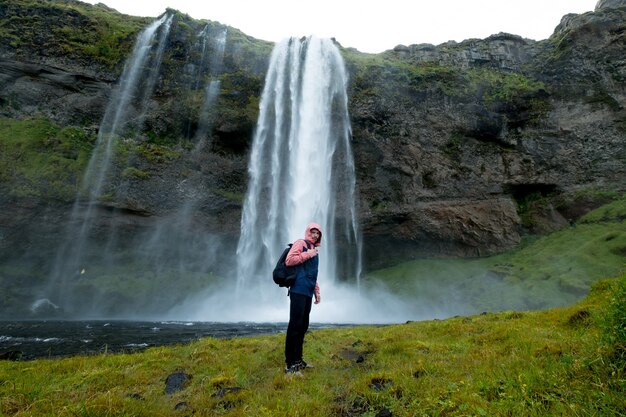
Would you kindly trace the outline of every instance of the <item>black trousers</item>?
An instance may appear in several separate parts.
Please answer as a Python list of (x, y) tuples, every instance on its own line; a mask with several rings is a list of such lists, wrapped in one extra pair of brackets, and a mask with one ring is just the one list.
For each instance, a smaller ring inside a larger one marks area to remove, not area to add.
[(309, 319), (312, 303), (312, 298), (305, 295), (290, 293), (290, 312), (289, 323), (287, 331), (285, 346), (285, 355), (286, 363), (288, 367), (302, 359), (304, 337), (309, 327)]

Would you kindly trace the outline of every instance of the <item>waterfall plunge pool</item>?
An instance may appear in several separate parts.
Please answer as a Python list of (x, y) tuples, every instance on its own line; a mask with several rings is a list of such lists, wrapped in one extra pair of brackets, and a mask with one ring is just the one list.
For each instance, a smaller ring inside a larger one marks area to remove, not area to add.
[[(140, 352), (151, 347), (185, 344), (207, 337), (221, 338), (221, 339), (282, 333), (286, 332), (287, 323), (263, 323), (243, 322), (233, 323), (170, 321), (87, 320), (79, 321), (27, 320), (29, 321), (0, 321), (0, 355), (14, 350), (22, 353), (21, 360), (28, 360), (48, 358), (59, 358), (77, 355), (91, 355), (105, 353), (129, 353)], [(354, 327), (358, 324), (331, 324), (311, 323), (310, 329)]]

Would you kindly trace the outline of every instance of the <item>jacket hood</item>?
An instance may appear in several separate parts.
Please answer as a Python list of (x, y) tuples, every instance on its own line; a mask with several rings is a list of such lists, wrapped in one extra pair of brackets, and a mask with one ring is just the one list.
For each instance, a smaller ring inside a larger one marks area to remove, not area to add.
[[(322, 230), (318, 223), (310, 223), (307, 227), (305, 233), (305, 239), (310, 242), (315, 244), (316, 247), (320, 246), (322, 238)], [(311, 236), (311, 229), (315, 229), (319, 230), (320, 234), (319, 240), (316, 243)]]

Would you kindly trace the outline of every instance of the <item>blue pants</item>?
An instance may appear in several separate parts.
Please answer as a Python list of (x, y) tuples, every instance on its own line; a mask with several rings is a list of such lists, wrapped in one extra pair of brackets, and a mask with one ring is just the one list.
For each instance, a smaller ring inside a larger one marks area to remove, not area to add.
[(285, 344), (285, 355), (286, 363), (288, 367), (302, 359), (304, 338), (309, 326), (309, 319), (312, 303), (312, 298), (306, 295), (290, 293), (290, 315)]

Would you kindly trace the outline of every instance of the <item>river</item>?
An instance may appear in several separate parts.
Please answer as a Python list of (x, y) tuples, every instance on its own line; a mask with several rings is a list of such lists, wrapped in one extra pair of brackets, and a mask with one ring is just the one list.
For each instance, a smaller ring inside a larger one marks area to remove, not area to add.
[[(150, 347), (183, 344), (189, 343), (206, 337), (229, 338), (284, 333), (288, 323), (254, 323), (250, 322), (230, 323), (202, 322), (154, 321), (88, 320), (90, 321), (0, 321), (0, 354), (13, 351), (21, 351), (21, 360), (30, 360), (44, 358), (58, 358), (76, 355), (84, 355), (106, 353), (129, 353), (142, 351)], [(351, 327), (346, 324), (312, 324), (309, 328), (316, 329), (334, 327)]]

